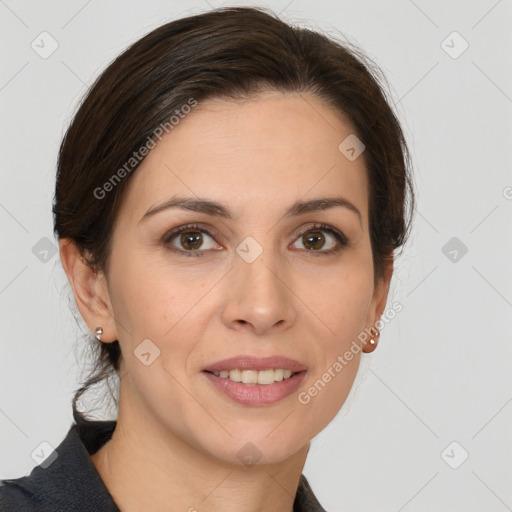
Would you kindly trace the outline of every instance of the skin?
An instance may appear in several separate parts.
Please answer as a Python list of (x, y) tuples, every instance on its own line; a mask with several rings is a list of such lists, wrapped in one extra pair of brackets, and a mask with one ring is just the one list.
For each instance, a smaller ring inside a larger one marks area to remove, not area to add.
[[(368, 218), (368, 185), (364, 155), (350, 162), (337, 147), (354, 130), (316, 96), (268, 91), (243, 102), (212, 100), (200, 103), (146, 157), (129, 184), (114, 227), (111, 256), (107, 272), (95, 272), (82, 261), (73, 242), (60, 240), (60, 255), (80, 311), (90, 330), (103, 326), (102, 342), (119, 341), (123, 353), (118, 424), (111, 440), (90, 458), (122, 511), (155, 510), (172, 510), (229, 511), (290, 511), (312, 438), (335, 417), (354, 383), (360, 359), (359, 353), (306, 405), (300, 404), (296, 392), (275, 404), (257, 407), (237, 404), (216, 390), (200, 371), (209, 363), (240, 354), (259, 356), (283, 355), (301, 362), (309, 368), (298, 392), (307, 390), (347, 350), (362, 330), (374, 325), (384, 311), (392, 268), (374, 285)], [(205, 198), (223, 203), (235, 216), (234, 221), (174, 207), (141, 220), (146, 211), (176, 195)], [(185, 250), (179, 235), (166, 245), (161, 241), (167, 231), (189, 223), (197, 223), (213, 236), (203, 233), (202, 256), (192, 258), (169, 249)], [(358, 209), (362, 217), (342, 206), (283, 219), (283, 213), (294, 201), (342, 196)], [(318, 254), (339, 244), (327, 230), (316, 249), (307, 249), (307, 237), (300, 236), (315, 223), (323, 223), (344, 232), (350, 243), (333, 254)], [(264, 252), (249, 264), (235, 250), (248, 235), (256, 239)], [(143, 339), (150, 339), (161, 353), (148, 367), (133, 354)], [(249, 441), (257, 447), (262, 457), (255, 466), (243, 466), (236, 453)]]

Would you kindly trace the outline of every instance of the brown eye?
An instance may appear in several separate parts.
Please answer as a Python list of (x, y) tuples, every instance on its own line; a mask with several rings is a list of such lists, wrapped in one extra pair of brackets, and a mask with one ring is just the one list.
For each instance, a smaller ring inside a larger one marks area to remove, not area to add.
[(300, 235), (296, 243), (303, 245), (296, 248), (302, 249), (312, 254), (325, 255), (333, 254), (334, 253), (349, 245), (349, 241), (343, 233), (334, 228), (324, 225), (311, 227)]
[(302, 241), (305, 248), (310, 250), (315, 249), (321, 249), (325, 243), (325, 238), (321, 231), (308, 232), (310, 233), (302, 235)]
[(165, 235), (162, 240), (163, 245), (173, 252), (177, 252), (189, 256), (201, 256), (209, 250), (215, 250), (219, 248), (214, 239), (206, 230), (194, 225), (185, 225), (172, 230)]
[(199, 249), (203, 242), (203, 237), (201, 233), (197, 231), (190, 231), (181, 234), (179, 238), (181, 244), (184, 249), (189, 250), (195, 250)]

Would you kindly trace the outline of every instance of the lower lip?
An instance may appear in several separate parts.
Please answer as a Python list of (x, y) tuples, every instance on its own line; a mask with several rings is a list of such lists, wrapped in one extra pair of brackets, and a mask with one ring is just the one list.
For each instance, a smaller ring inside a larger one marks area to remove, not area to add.
[(276, 403), (295, 392), (306, 375), (306, 370), (295, 374), (289, 378), (269, 385), (249, 384), (245, 384), (233, 381), (228, 378), (222, 378), (207, 372), (203, 372), (209, 380), (215, 387), (234, 401), (240, 404), (252, 406), (262, 406)]

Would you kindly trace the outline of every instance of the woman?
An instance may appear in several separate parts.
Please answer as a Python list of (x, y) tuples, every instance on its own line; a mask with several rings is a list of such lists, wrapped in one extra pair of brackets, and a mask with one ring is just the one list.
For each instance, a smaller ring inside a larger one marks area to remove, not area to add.
[[(404, 244), (410, 227), (406, 208), (413, 205), (407, 149), (401, 129), (372, 67), (358, 53), (313, 31), (291, 27), (266, 10), (240, 7), (219, 9), (168, 23), (143, 37), (110, 64), (88, 92), (61, 144), (53, 213), (62, 264), (71, 285), (81, 315), (95, 337), (99, 353), (95, 370), (76, 394), (72, 406), (75, 422), (60, 446), (28, 476), (1, 482), (0, 503), (1, 510), (52, 510), (111, 511), (167, 510), (324, 511), (302, 474), (311, 439), (327, 426), (343, 405), (356, 376), (362, 352), (373, 352), (378, 342), (396, 250)], [(89, 421), (76, 404), (87, 389), (113, 375), (120, 377), (117, 421)]]

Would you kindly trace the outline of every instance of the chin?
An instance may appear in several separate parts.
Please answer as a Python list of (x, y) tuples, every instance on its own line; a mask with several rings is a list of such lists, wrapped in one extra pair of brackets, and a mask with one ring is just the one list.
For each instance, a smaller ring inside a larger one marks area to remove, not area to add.
[(233, 438), (224, 437), (221, 444), (216, 444), (212, 438), (208, 438), (208, 446), (203, 447), (215, 458), (231, 465), (244, 465), (250, 468), (256, 464), (261, 465), (277, 464), (287, 460), (292, 457), (310, 441), (304, 434), (292, 433), (288, 430), (282, 429), (278, 434), (275, 421), (269, 429), (265, 423), (265, 428), (246, 428), (237, 432), (231, 431)]

